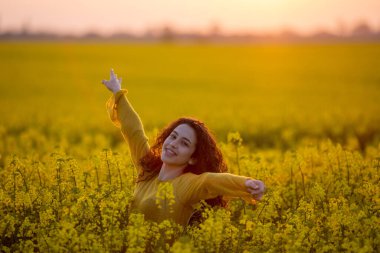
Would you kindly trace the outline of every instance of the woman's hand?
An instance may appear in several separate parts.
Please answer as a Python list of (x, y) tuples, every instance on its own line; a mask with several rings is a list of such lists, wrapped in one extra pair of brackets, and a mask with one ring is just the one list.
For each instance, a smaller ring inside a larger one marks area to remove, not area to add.
[(265, 186), (263, 182), (259, 180), (249, 179), (247, 180), (246, 180), (245, 184), (247, 188), (247, 191), (252, 195), (255, 200), (261, 200), (261, 199), (263, 196), (265, 190)]
[(114, 73), (113, 69), (111, 69), (110, 74), (110, 80), (102, 80), (102, 83), (111, 91), (115, 94), (116, 93), (121, 89), (121, 85), (122, 79), (120, 78), (118, 79), (116, 74)]

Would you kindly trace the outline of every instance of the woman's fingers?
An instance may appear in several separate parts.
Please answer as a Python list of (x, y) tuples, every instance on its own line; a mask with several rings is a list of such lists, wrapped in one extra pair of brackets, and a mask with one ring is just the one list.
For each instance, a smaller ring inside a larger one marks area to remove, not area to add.
[(257, 200), (261, 200), (262, 197), (264, 193), (265, 187), (265, 186), (263, 182), (259, 180), (254, 180), (250, 179), (246, 181), (247, 191)]
[(259, 188), (255, 189), (251, 188), (248, 188), (248, 192), (252, 194), (264, 193), (263, 192), (265, 191), (263, 189)]
[(109, 81), (107, 80), (102, 80), (102, 84), (105, 85), (109, 90), (111, 86)]
[(110, 71), (110, 80), (111, 80), (115, 78), (114, 75), (115, 77), (114, 71), (112, 68)]
[(261, 181), (257, 180), (248, 180), (247, 184), (246, 182), (247, 187), (251, 189), (256, 190), (260, 189), (262, 185)]
[(110, 74), (110, 82), (119, 81), (117, 82), (121, 83), (121, 77), (120, 80), (117, 76), (117, 74), (115, 74), (113, 69), (111, 69)]
[(107, 88), (115, 93), (117, 91), (121, 89), (121, 83), (122, 79), (117, 77), (117, 75), (115, 74), (113, 69), (111, 69), (110, 72), (110, 80), (102, 80), (102, 84), (104, 84)]
[(249, 190), (249, 192), (252, 196), (253, 198), (257, 200), (261, 200), (263, 196), (264, 192), (263, 194), (263, 191), (259, 190)]

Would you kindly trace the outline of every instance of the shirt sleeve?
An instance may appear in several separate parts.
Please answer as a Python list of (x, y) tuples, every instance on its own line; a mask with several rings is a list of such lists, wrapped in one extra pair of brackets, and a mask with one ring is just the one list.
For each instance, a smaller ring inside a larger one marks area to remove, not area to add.
[(139, 163), (140, 158), (144, 156), (149, 150), (148, 138), (146, 137), (142, 123), (138, 115), (128, 100), (125, 94), (127, 94), (127, 90), (122, 89), (110, 97), (106, 104), (107, 109), (109, 116), (111, 120), (115, 126), (121, 129), (122, 134), (124, 138), (127, 142), (129, 146), (132, 159), (135, 166), (139, 171), (139, 173), (142, 169)]
[(254, 202), (252, 195), (248, 192), (245, 185), (245, 181), (251, 178), (236, 175), (228, 173), (211, 173), (207, 172), (200, 175), (195, 175), (193, 174), (187, 182), (188, 184), (187, 189), (185, 196), (185, 200), (188, 204), (193, 205), (197, 203), (201, 200), (207, 199), (214, 198), (221, 195), (227, 197), (233, 198), (234, 197), (239, 197), (250, 203)]

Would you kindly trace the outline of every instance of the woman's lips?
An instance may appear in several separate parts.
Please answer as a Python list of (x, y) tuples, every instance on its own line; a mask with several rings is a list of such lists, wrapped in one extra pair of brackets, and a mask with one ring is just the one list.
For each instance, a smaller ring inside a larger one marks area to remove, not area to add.
[(165, 152), (168, 156), (176, 156), (177, 154), (172, 150), (168, 148), (167, 149), (166, 147)]

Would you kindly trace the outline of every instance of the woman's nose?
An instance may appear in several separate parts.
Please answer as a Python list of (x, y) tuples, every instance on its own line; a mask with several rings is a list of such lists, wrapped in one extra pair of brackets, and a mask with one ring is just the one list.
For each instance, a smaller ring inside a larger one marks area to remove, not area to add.
[(177, 140), (174, 140), (170, 142), (169, 145), (173, 147), (173, 148), (177, 148), (178, 144)]

